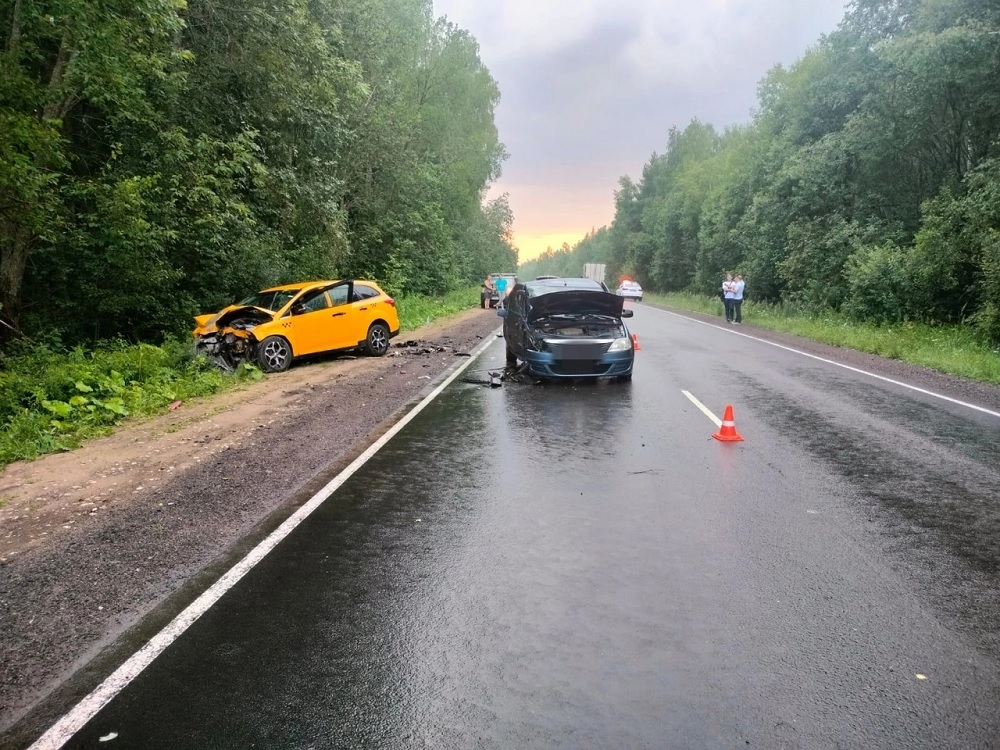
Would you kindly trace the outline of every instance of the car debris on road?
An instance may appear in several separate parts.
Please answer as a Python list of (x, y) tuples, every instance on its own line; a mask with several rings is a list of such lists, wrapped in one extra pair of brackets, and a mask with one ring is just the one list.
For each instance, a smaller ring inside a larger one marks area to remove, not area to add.
[(508, 366), (501, 370), (489, 370), (487, 378), (477, 378), (468, 376), (461, 379), (461, 382), (474, 385), (481, 385), (493, 388), (499, 388), (505, 383), (531, 384), (536, 385), (544, 383), (543, 379), (533, 377), (524, 363), (518, 366)]

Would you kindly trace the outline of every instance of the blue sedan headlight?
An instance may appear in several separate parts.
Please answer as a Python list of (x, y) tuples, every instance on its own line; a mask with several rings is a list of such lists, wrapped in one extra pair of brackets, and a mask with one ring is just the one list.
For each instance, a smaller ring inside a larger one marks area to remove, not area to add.
[(632, 340), (626, 337), (615, 339), (615, 341), (609, 346), (608, 352), (618, 352), (631, 350), (633, 347)]

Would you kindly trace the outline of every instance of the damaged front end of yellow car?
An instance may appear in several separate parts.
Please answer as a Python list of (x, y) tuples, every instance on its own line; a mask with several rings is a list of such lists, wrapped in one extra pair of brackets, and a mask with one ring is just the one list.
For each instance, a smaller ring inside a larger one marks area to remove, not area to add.
[(274, 320), (274, 313), (268, 310), (251, 306), (229, 308), (218, 314), (194, 317), (197, 325), (194, 331), (196, 353), (207, 357), (223, 370), (232, 372), (243, 362), (254, 362), (257, 352), (258, 341), (254, 334), (255, 327)]

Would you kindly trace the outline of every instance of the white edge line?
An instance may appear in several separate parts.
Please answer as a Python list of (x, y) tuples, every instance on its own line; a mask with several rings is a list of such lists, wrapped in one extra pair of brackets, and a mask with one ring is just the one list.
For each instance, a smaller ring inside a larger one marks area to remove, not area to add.
[(660, 312), (692, 322), (717, 329), (724, 332), (746, 338), (797, 354), (901, 387), (995, 417), (1000, 418), (1000, 412), (966, 402), (935, 392), (868, 371), (825, 358), (754, 336), (690, 317), (657, 307), (651, 307)]
[(691, 393), (683, 389), (682, 393), (699, 409), (713, 422), (720, 428), (722, 427), (722, 421)]
[(499, 329), (495, 329), (482, 344), (473, 351), (466, 361), (332, 480), (328, 483), (168, 624), (30, 746), (29, 750), (58, 750), (135, 678), (160, 654), (179, 637), (202, 615), (340, 487), (393, 437), (397, 434), (483, 353), (493, 342)]

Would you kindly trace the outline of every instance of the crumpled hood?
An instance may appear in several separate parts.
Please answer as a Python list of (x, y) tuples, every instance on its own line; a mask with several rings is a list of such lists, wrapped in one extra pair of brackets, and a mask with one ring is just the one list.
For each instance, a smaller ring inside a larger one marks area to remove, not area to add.
[(529, 302), (528, 321), (551, 315), (597, 314), (620, 318), (625, 301), (623, 297), (608, 292), (592, 290), (564, 290), (551, 292), (531, 298)]
[(268, 309), (251, 306), (229, 306), (216, 315), (209, 318), (203, 322), (196, 318), (197, 327), (194, 331), (195, 335), (203, 335), (216, 332), (235, 320), (242, 319), (251, 320), (258, 324), (273, 321), (274, 313)]

